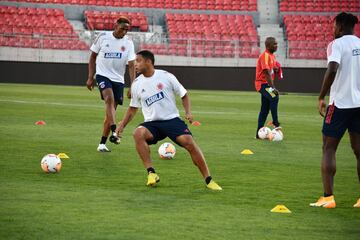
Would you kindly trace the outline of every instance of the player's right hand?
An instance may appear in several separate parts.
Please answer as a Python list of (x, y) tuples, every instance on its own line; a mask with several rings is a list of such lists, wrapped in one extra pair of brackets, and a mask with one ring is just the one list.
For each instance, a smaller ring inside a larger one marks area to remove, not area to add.
[(275, 88), (273, 88), (273, 92), (275, 95), (279, 95), (279, 91)]
[(326, 103), (324, 99), (319, 99), (318, 106), (319, 114), (323, 117), (325, 117), (326, 111)]
[(185, 115), (185, 119), (191, 124), (193, 121), (193, 117), (191, 113), (186, 113)]
[(87, 88), (88, 88), (91, 92), (94, 87), (94, 79), (92, 78), (88, 78), (87, 82), (86, 83)]
[(118, 126), (115, 131), (118, 137), (121, 138), (122, 136), (123, 131), (124, 129), (121, 125), (121, 120), (118, 124)]

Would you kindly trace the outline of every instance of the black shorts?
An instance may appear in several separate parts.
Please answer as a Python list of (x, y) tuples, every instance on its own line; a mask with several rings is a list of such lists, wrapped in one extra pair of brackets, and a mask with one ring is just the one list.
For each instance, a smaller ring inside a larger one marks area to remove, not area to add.
[(150, 131), (153, 136), (153, 140), (146, 142), (150, 145), (155, 144), (159, 141), (164, 139), (168, 137), (174, 142), (179, 145), (181, 145), (175, 141), (177, 137), (185, 134), (192, 135), (185, 122), (180, 119), (179, 117), (168, 120), (158, 121), (145, 122), (139, 125), (146, 128)]
[(97, 74), (96, 76), (96, 80), (98, 87), (100, 91), (101, 98), (102, 100), (104, 99), (102, 93), (103, 90), (109, 88), (111, 88), (113, 92), (114, 96), (114, 99), (117, 104), (122, 105), (123, 103), (123, 95), (124, 85), (125, 84), (112, 81), (108, 78)]
[(339, 139), (341, 139), (347, 129), (349, 132), (360, 133), (360, 108), (341, 109), (337, 108), (334, 104), (327, 106), (327, 111), (324, 119), (322, 131), (325, 136), (332, 137)]

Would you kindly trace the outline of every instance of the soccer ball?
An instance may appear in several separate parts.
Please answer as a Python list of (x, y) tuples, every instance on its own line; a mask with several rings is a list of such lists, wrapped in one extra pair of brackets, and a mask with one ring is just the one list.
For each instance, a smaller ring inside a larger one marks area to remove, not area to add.
[(55, 154), (48, 154), (44, 156), (41, 161), (41, 167), (44, 172), (49, 173), (55, 173), (60, 171), (62, 166), (62, 163), (60, 158)]
[(170, 143), (166, 142), (162, 144), (161, 145), (158, 150), (158, 151), (160, 158), (165, 159), (170, 159), (174, 158), (176, 151), (176, 149), (174, 145)]
[(266, 127), (263, 127), (259, 129), (258, 134), (259, 138), (261, 139), (265, 139), (269, 138), (269, 140), (272, 136), (271, 137), (272, 133), (272, 132), (270, 128)]
[(273, 129), (272, 132), (272, 139), (270, 140), (275, 141), (282, 141), (284, 136), (283, 137), (283, 132), (279, 129)]

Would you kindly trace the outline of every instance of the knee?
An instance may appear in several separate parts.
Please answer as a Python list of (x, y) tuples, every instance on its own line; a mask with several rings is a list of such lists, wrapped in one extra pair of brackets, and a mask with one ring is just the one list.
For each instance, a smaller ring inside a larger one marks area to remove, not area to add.
[(111, 96), (104, 96), (104, 100), (105, 104), (113, 105), (114, 103), (114, 98)]
[(186, 141), (181, 145), (188, 151), (191, 152), (195, 150), (196, 150), (196, 143), (195, 145), (194, 141), (190, 140)]
[(143, 135), (142, 131), (138, 128), (136, 128), (133, 133), (133, 137), (135, 141), (136, 141), (140, 140), (143, 136)]
[(146, 137), (146, 133), (144, 128), (140, 127), (139, 127), (135, 129), (133, 133), (133, 137), (135, 141), (135, 142), (144, 141), (145, 141)]
[(336, 152), (336, 146), (335, 146), (332, 144), (328, 142), (324, 142), (322, 147), (323, 153), (332, 153)]

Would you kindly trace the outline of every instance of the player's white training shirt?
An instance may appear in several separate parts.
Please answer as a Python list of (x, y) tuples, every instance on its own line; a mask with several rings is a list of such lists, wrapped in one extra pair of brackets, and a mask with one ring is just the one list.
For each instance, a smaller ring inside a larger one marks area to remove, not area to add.
[(176, 95), (180, 96), (181, 98), (187, 93), (186, 89), (182, 86), (174, 75), (168, 72), (163, 70), (159, 70), (155, 69), (154, 75), (148, 78), (142, 75), (136, 78), (132, 84), (131, 91), (131, 96), (132, 96), (130, 104), (131, 107), (142, 108), (142, 112), (144, 116), (144, 121), (146, 122), (160, 120), (169, 120), (179, 116), (179, 112), (176, 106)]
[(133, 42), (126, 36), (120, 39), (115, 38), (112, 32), (104, 32), (99, 34), (99, 35), (91, 46), (90, 50), (96, 53), (98, 53), (96, 61), (96, 74), (104, 76), (108, 78), (112, 81), (117, 82), (124, 83), (124, 76), (127, 62), (130, 61), (135, 60), (136, 55), (135, 55)]
[(328, 62), (335, 62), (340, 63), (333, 83), (330, 90), (330, 99), (329, 104), (333, 104), (339, 108), (355, 108), (360, 107), (360, 39), (353, 35), (345, 35), (340, 38), (333, 40), (328, 46), (327, 53), (328, 57)]

